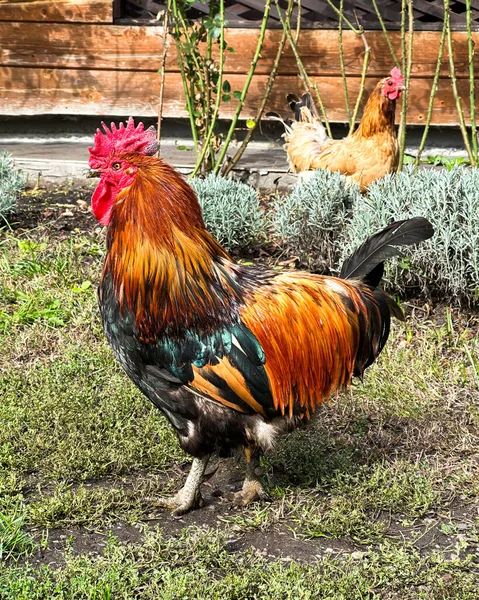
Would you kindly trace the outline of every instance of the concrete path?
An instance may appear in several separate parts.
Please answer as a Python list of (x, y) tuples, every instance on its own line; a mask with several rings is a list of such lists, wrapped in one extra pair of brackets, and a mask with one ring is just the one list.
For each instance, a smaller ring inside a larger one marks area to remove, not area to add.
[[(0, 140), (0, 151), (7, 151), (13, 155), (17, 167), (27, 173), (30, 186), (62, 185), (68, 183), (75, 185), (86, 185), (90, 182), (85, 178), (88, 171), (88, 147), (92, 144), (81, 137), (60, 140), (44, 139), (37, 137), (25, 138), (21, 141), (17, 138)], [(264, 142), (253, 142), (248, 147), (235, 171), (236, 177), (253, 185), (270, 191), (276, 188), (285, 189), (291, 186), (298, 177), (289, 173), (285, 153), (280, 144)], [(191, 146), (180, 142), (166, 139), (161, 145), (161, 156), (185, 174), (190, 173), (194, 165), (195, 155)]]
[[(88, 148), (92, 142), (92, 134), (98, 125), (99, 118), (93, 117), (75, 118), (69, 120), (65, 118), (47, 118), (23, 119), (19, 117), (0, 123), (0, 151), (8, 151), (14, 156), (17, 166), (28, 174), (29, 186), (74, 185), (89, 185), (92, 181), (85, 178), (88, 168)], [(287, 191), (297, 180), (297, 176), (288, 172), (288, 167), (281, 137), (283, 130), (278, 124), (266, 122), (258, 141), (251, 141), (234, 172), (235, 177), (252, 185), (270, 192), (276, 189)], [(186, 122), (164, 122), (161, 156), (185, 174), (189, 174), (193, 168), (195, 157)], [(438, 154), (451, 157), (466, 156), (459, 131), (451, 128), (436, 128), (431, 131), (423, 157)], [(408, 131), (406, 152), (415, 156), (422, 132), (419, 128)], [(336, 124), (333, 128), (333, 138), (339, 139), (345, 136), (346, 129)], [(229, 155), (233, 155), (236, 147), (231, 145)]]

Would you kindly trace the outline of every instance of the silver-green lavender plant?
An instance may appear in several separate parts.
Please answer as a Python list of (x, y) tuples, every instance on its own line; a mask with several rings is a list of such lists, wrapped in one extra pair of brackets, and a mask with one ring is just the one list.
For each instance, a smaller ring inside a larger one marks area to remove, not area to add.
[(475, 303), (479, 298), (479, 170), (456, 167), (452, 170), (422, 170), (416, 173), (412, 166), (407, 166), (401, 173), (390, 175), (372, 185), (367, 197), (359, 197), (353, 207), (351, 219), (345, 231), (344, 248), (344, 257), (368, 236), (392, 221), (417, 216), (423, 216), (430, 220), (435, 229), (435, 236), (408, 253), (409, 259), (392, 262), (387, 271), (386, 287), (402, 293), (410, 286), (415, 288), (427, 285), (430, 290), (443, 296), (466, 299)]
[(290, 195), (277, 198), (273, 205), (271, 218), (273, 235), (276, 241), (291, 252), (298, 256), (302, 262), (309, 263), (314, 269), (322, 264), (323, 270), (335, 263), (340, 248), (339, 241), (341, 232), (346, 224), (351, 206), (360, 194), (355, 186), (348, 186), (344, 177), (336, 173), (323, 170), (312, 172), (295, 187)]
[(206, 226), (227, 249), (245, 249), (266, 240), (266, 227), (264, 214), (261, 208), (257, 191), (249, 185), (232, 180), (210, 174), (206, 179), (193, 178), (190, 182), (197, 194), (202, 210)]
[(0, 220), (2, 220), (16, 208), (19, 194), (25, 188), (25, 177), (21, 171), (15, 169), (13, 158), (9, 153), (4, 152), (0, 157)]

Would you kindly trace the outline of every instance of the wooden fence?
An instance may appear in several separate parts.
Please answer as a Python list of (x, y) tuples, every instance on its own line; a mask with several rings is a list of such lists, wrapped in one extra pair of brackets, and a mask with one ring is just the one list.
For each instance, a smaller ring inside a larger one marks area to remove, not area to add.
[[(38, 0), (7, 2), (0, 0), (0, 115), (66, 114), (70, 115), (155, 116), (158, 110), (159, 80), (158, 72), (163, 47), (162, 28), (143, 25), (114, 25), (113, 0), (47, 2)], [(330, 121), (345, 122), (346, 116), (340, 70), (337, 30), (304, 30), (300, 36), (299, 50), (309, 75), (319, 85)], [(424, 31), (415, 33), (413, 67), (408, 124), (420, 124), (425, 121), (428, 101), (439, 48), (440, 32)], [(234, 91), (242, 88), (256, 45), (258, 31), (251, 28), (231, 28), (225, 33), (228, 44), (236, 50), (226, 58), (225, 76)], [(266, 85), (281, 32), (272, 28), (267, 31), (265, 43), (242, 115), (245, 119), (254, 116)], [(303, 92), (292, 50), (286, 47), (267, 110), (288, 114), (285, 97), (288, 92)], [(165, 117), (186, 117), (183, 91), (173, 39), (168, 54), (163, 113)], [(456, 125), (458, 121), (449, 75), (448, 59), (446, 50), (434, 105), (432, 123), (438, 125)], [(394, 66), (382, 31), (369, 31), (366, 36), (372, 51), (366, 90), (372, 89), (379, 78), (386, 76)], [(343, 38), (349, 96), (354, 100), (358, 91), (364, 49), (362, 41), (353, 32), (344, 31)], [(465, 109), (469, 103), (468, 59), (466, 34), (457, 30), (454, 34), (454, 49), (459, 89)], [(221, 117), (228, 118), (233, 114), (236, 105), (233, 101), (223, 105)], [(392, 31), (391, 37), (396, 52), (400, 55), (400, 33)], [(475, 54), (475, 69), (479, 74), (479, 53)], [(479, 45), (479, 32), (475, 32), (474, 42)]]

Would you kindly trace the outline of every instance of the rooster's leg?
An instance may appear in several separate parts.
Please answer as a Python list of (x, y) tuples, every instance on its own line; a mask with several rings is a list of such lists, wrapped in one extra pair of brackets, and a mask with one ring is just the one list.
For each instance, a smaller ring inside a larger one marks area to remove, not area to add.
[(245, 479), (242, 488), (239, 492), (229, 494), (228, 498), (237, 505), (241, 506), (245, 506), (255, 500), (262, 500), (271, 501), (270, 497), (265, 491), (259, 478), (260, 472), (260, 454), (257, 450), (250, 447), (245, 447), (244, 450), (247, 466)]
[(204, 475), (210, 456), (209, 454), (201, 458), (194, 458), (188, 476), (184, 485), (173, 498), (156, 498), (155, 504), (173, 510), (173, 516), (179, 516), (204, 505), (204, 501), (201, 494), (200, 488), (203, 481)]

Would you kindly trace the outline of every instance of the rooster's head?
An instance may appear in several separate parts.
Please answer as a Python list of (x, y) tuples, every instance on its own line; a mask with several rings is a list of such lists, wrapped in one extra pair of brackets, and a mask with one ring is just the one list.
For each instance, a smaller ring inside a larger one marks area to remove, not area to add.
[(89, 176), (101, 178), (92, 198), (92, 209), (95, 216), (102, 225), (108, 225), (111, 217), (114, 201), (119, 191), (131, 185), (137, 172), (137, 167), (130, 163), (125, 155), (129, 153), (138, 153), (149, 156), (154, 155), (158, 149), (156, 131), (153, 126), (145, 130), (143, 123), (139, 123), (135, 128), (134, 119), (130, 117), (126, 126), (122, 123), (117, 127), (113, 122), (110, 129), (102, 122), (104, 133), (98, 128), (94, 138), (94, 146), (89, 148), (90, 156), (89, 165), (92, 170)]

